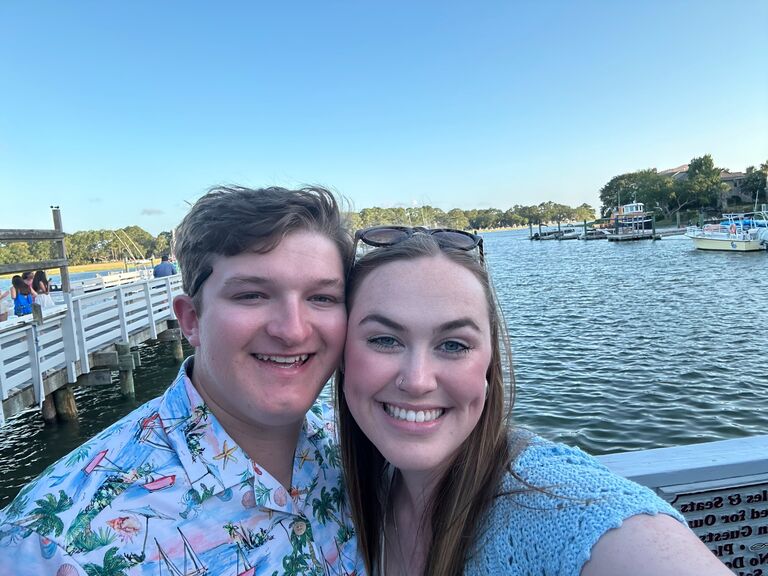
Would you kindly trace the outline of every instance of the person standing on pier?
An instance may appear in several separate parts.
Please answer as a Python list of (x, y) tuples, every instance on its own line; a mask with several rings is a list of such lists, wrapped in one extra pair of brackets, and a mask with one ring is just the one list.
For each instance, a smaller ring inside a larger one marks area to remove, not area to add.
[(31, 288), (31, 275), (29, 284), (24, 277), (16, 275), (12, 277), (12, 285), (10, 291), (14, 304), (14, 313), (17, 317), (32, 313), (32, 305), (36, 295)]
[(356, 540), (347, 507), (332, 410), (316, 401), (321, 389), (339, 364), (346, 333), (345, 276), (353, 258), (352, 242), (333, 194), (322, 188), (299, 189), (222, 187), (213, 189), (193, 206), (176, 231), (176, 255), (180, 265), (185, 293), (172, 303), (182, 331), (195, 350), (165, 394), (134, 411), (49, 468), (0, 513), (0, 576), (170, 573), (199, 574), (360, 574)]
[(157, 278), (169, 276), (176, 274), (176, 270), (173, 264), (169, 260), (169, 255), (164, 253), (161, 257), (161, 262), (153, 268), (153, 277)]

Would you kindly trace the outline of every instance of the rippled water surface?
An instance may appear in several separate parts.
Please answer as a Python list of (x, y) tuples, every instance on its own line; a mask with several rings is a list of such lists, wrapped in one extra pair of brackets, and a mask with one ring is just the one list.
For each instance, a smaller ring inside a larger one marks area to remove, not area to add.
[[(524, 232), (503, 232), (484, 235), (488, 259), (512, 338), (517, 384), (515, 421), (553, 439), (579, 446), (594, 454), (676, 445), (768, 433), (768, 253), (737, 254), (695, 251), (685, 237), (625, 243), (566, 241), (530, 242)], [(4, 506), (20, 487), (53, 462), (138, 405), (163, 392), (178, 371), (165, 345), (155, 343), (141, 347), (143, 365), (135, 373), (137, 400), (122, 400), (117, 387), (77, 390), (80, 418), (77, 424), (45, 426), (35, 410), (18, 416), (0, 430), (0, 506)]]

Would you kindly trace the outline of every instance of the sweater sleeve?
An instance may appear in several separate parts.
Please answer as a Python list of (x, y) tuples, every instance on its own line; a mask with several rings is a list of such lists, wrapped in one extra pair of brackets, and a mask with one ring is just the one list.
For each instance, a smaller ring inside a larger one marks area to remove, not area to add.
[(578, 576), (584, 564), (589, 560), (592, 548), (606, 531), (620, 526), (625, 519), (638, 514), (667, 514), (684, 523), (683, 517), (666, 502), (649, 489), (617, 475), (579, 449), (533, 437), (513, 466), (522, 481), (509, 474), (505, 476), (496, 499), (479, 534), (477, 545), (466, 566), (466, 574), (493, 574)]

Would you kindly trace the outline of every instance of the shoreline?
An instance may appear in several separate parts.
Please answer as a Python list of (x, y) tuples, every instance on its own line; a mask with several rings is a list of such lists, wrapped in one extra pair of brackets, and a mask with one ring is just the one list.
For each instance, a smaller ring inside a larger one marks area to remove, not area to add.
[[(72, 265), (68, 266), (70, 274), (84, 272), (107, 272), (124, 271), (125, 269), (124, 261), (115, 261), (113, 262), (107, 262), (76, 265)], [(56, 276), (60, 273), (58, 268), (53, 268), (49, 269), (45, 269), (46, 274), (49, 278), (52, 276)], [(0, 275), (0, 279), (9, 280), (15, 275), (13, 274), (5, 274)], [(150, 267), (155, 264), (149, 264)]]

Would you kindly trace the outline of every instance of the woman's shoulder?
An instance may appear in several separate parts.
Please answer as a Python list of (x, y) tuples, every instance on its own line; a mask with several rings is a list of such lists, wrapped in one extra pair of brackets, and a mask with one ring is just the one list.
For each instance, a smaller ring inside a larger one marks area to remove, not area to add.
[(605, 532), (621, 525), (624, 520), (634, 515), (666, 513), (682, 521), (681, 516), (667, 503), (650, 490), (613, 473), (595, 459), (578, 448), (549, 441), (524, 430), (517, 430), (510, 434), (509, 442), (513, 460), (501, 482), (478, 541), (477, 559), (492, 572), (500, 565), (507, 571), (506, 561), (524, 568), (506, 573), (577, 574), (588, 559), (592, 547)]
[[(506, 495), (512, 498), (506, 504), (512, 505), (521, 498), (542, 503), (548, 501), (557, 502), (557, 508), (573, 507), (589, 509), (595, 505), (616, 506), (630, 502), (644, 502), (649, 513), (661, 511), (683, 518), (650, 489), (614, 473), (596, 459), (579, 448), (547, 440), (526, 431), (515, 431), (510, 436), (510, 445), (513, 452), (513, 459), (510, 468), (502, 479), (498, 500), (504, 503)], [(515, 458), (515, 447), (522, 445), (518, 450)]]
[(509, 443), (512, 454), (512, 473), (508, 472), (504, 478), (505, 482), (515, 480), (514, 476), (519, 476), (530, 482), (539, 481), (558, 483), (582, 474), (585, 470), (596, 471), (602, 473), (610, 473), (606, 467), (601, 464), (594, 458), (579, 448), (548, 440), (523, 429), (517, 429), (509, 434)]

